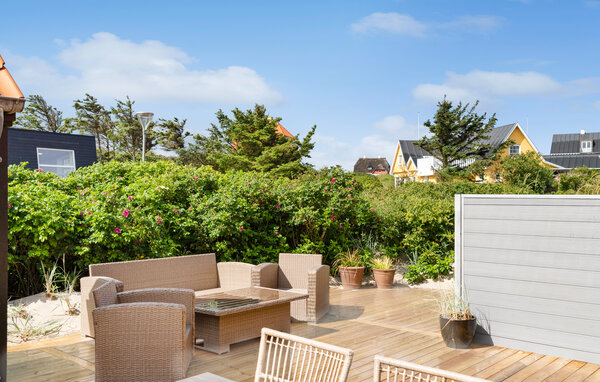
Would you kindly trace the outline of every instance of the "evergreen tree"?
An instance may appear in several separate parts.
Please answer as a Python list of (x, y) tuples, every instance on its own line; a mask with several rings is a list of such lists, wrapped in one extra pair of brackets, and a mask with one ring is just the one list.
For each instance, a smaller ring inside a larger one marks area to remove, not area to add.
[[(134, 162), (137, 158), (137, 153), (141, 153), (143, 139), (142, 132), (142, 128), (135, 114), (133, 107), (135, 103), (127, 96), (125, 101), (117, 100), (116, 106), (111, 108), (111, 112), (115, 119), (116, 125), (116, 135), (120, 150), (128, 155)], [(156, 144), (156, 135), (153, 130), (154, 124), (152, 123), (146, 128), (146, 152), (150, 151)]]
[[(67, 119), (66, 124), (69, 128), (90, 133), (96, 138), (100, 161), (107, 158), (111, 156), (111, 141), (113, 141), (114, 131), (114, 125), (110, 117), (110, 113), (100, 104), (96, 98), (87, 93), (84, 99), (74, 101), (74, 106), (76, 113), (76, 117), (72, 119)], [(106, 147), (106, 151), (103, 151), (103, 143)], [(113, 156), (114, 154), (114, 143), (113, 145)]]
[(497, 120), (494, 113), (486, 122), (486, 113), (479, 115), (475, 113), (478, 101), (471, 107), (467, 104), (460, 103), (453, 108), (452, 102), (445, 99), (438, 103), (438, 108), (432, 122), (428, 120), (424, 124), (433, 136), (423, 138), (415, 144), (426, 150), (440, 162), (440, 167), (436, 170), (439, 175), (456, 174), (470, 167), (477, 171), (486, 166), (496, 159), (498, 153), (504, 150), (509, 142), (506, 142), (498, 147), (485, 143), (495, 125)]
[(159, 119), (159, 123), (157, 124), (158, 130), (158, 141), (162, 148), (167, 151), (177, 151), (183, 149), (185, 146), (185, 138), (191, 135), (191, 133), (185, 130), (186, 118), (180, 121), (176, 116), (173, 120)]
[(281, 118), (272, 118), (267, 115), (265, 107), (261, 105), (255, 105), (253, 110), (242, 111), (236, 108), (232, 111), (233, 119), (220, 110), (216, 114), (218, 124), (211, 124), (208, 136), (196, 135), (187, 153), (183, 153), (182, 157), (193, 158), (200, 164), (208, 164), (221, 171), (232, 169), (247, 171), (267, 172), (279, 176), (294, 176), (305, 171), (310, 166), (302, 162), (304, 158), (308, 158), (310, 153), (314, 146), (311, 139), (315, 132), (316, 126), (311, 129), (305, 138), (301, 140), (297, 137), (288, 137), (276, 132), (277, 125)]
[(62, 133), (67, 133), (71, 131), (68, 125), (63, 124), (62, 113), (63, 112), (48, 104), (41, 95), (30, 95), (27, 99), (27, 105), (23, 111), (13, 124), (13, 127), (34, 130), (38, 130)]

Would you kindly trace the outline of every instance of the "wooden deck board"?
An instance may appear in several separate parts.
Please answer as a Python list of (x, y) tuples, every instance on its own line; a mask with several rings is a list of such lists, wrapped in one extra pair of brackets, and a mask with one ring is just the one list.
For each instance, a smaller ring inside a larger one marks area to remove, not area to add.
[[(498, 381), (532, 381), (554, 380), (600, 382), (600, 365), (591, 364), (494, 346), (474, 345), (473, 349), (459, 350), (447, 348), (441, 338), (434, 299), (438, 293), (434, 291), (404, 288), (381, 290), (371, 288), (349, 291), (331, 288), (331, 311), (316, 325), (301, 323), (292, 323), (291, 332), (301, 336), (353, 349), (355, 354), (349, 377), (350, 382), (372, 381), (372, 363), (374, 355), (381, 354), (389, 357), (398, 358)], [(93, 381), (94, 357), (94, 342), (76, 335), (46, 341), (10, 347), (8, 351), (8, 376), (11, 381)], [(253, 382), (259, 342), (255, 339), (231, 346), (231, 353), (219, 355), (197, 350), (188, 372), (188, 376), (209, 372), (240, 382)]]

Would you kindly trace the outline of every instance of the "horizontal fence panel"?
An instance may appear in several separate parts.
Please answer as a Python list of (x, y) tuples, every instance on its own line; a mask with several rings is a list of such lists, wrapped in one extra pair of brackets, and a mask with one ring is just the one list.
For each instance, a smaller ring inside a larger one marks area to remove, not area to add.
[(600, 256), (585, 254), (562, 253), (524, 250), (490, 248), (468, 247), (464, 247), (464, 257), (472, 261), (491, 263), (499, 263), (537, 267), (554, 267), (558, 269), (587, 270), (600, 272)]
[[(512, 310), (518, 310), (527, 312), (542, 313), (551, 316), (569, 315), (570, 316), (583, 319), (596, 320), (600, 326), (598, 319), (600, 316), (600, 306), (592, 303), (584, 303), (572, 301), (557, 300), (549, 298), (544, 298), (525, 296), (518, 296), (496, 292), (470, 290), (468, 295), (473, 309), (478, 309), (479, 305), (486, 306), (490, 306)], [(493, 320), (493, 317), (488, 317), (488, 320)]]
[(463, 212), (464, 219), (484, 219), (507, 220), (529, 220), (544, 221), (589, 222), (600, 223), (600, 206), (546, 206), (542, 205), (536, 206), (519, 205), (513, 206), (500, 205), (496, 206), (478, 205), (470, 205)]
[(533, 297), (570, 302), (579, 302), (589, 304), (600, 304), (600, 291), (596, 288), (571, 286), (567, 288), (563, 285), (533, 282), (535, 281), (523, 281), (511, 280), (503, 278), (493, 278), (482, 276), (465, 275), (464, 282), (467, 291), (472, 291), (493, 292), (500, 291), (504, 294), (508, 295), (528, 297)]
[(600, 338), (596, 337), (562, 332), (527, 326), (523, 326), (498, 322), (492, 322), (491, 325), (493, 327), (490, 334), (494, 337), (497, 336), (505, 338), (518, 339), (528, 342), (539, 342), (542, 338), (546, 344), (569, 349), (575, 349), (586, 352), (594, 353), (600, 356), (600, 348), (598, 345), (600, 342)]
[[(494, 327), (492, 335), (498, 334), (494, 323), (500, 323), (550, 330), (567, 334), (573, 334), (594, 337), (590, 340), (600, 344), (600, 326), (596, 320), (575, 318), (569, 315), (561, 316), (550, 316), (541, 313), (529, 312), (479, 305), (474, 312), (478, 318), (477, 323), (485, 330), (490, 326)], [(493, 317), (493, 321), (488, 321), (486, 317)]]
[(564, 221), (543, 221), (543, 222), (528, 220), (515, 220), (508, 223), (504, 220), (486, 219), (464, 219), (464, 233), (488, 233), (492, 232), (498, 234), (524, 236), (559, 237), (575, 239), (580, 238), (586, 239), (590, 238), (595, 239), (600, 239), (600, 230), (598, 230), (598, 223), (590, 222), (580, 222), (576, 224)]
[[(515, 280), (532, 281), (547, 284), (558, 284), (566, 286), (578, 286), (585, 287), (600, 288), (600, 272), (562, 269), (547, 267), (534, 267), (495, 263), (495, 264), (470, 261), (464, 261), (464, 275), (474, 275), (478, 276), (504, 278), (510, 280)], [(597, 290), (600, 294), (600, 289)]]
[(540, 195), (512, 195), (508, 196), (504, 195), (468, 195), (464, 200), (464, 205), (504, 206), (520, 206), (524, 205), (533, 206), (580, 206), (589, 207), (600, 206), (600, 197), (593, 195), (546, 195), (540, 198)]
[(472, 309), (486, 333), (479, 331), (475, 341), (600, 364), (600, 196), (478, 195), (461, 195), (456, 198), (456, 262), (457, 278), (465, 286)]
[(463, 247), (476, 247), (506, 249), (530, 251), (543, 252), (586, 254), (600, 255), (600, 240), (596, 239), (585, 239), (581, 238), (575, 240), (568, 238), (545, 237), (537, 239), (531, 237), (523, 236), (507, 235), (492, 233), (469, 233), (463, 240)]

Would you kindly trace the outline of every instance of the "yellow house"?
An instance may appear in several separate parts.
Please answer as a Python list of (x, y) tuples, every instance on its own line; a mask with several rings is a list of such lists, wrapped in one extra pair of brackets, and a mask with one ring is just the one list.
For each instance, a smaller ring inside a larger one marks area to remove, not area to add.
[[(391, 172), (394, 176), (396, 185), (406, 182), (436, 182), (435, 174), (435, 170), (439, 163), (430, 153), (415, 145), (415, 140), (399, 140), (393, 162)], [(491, 132), (489, 138), (485, 143), (497, 147), (508, 140), (514, 141), (505, 151), (499, 154), (499, 160), (509, 155), (514, 155), (523, 154), (532, 151), (539, 152), (531, 140), (517, 122), (495, 128)], [(498, 161), (485, 170), (483, 182), (502, 182), (498, 172)], [(542, 162), (549, 167), (556, 168), (559, 166), (542, 159)], [(476, 181), (482, 181), (478, 176)]]

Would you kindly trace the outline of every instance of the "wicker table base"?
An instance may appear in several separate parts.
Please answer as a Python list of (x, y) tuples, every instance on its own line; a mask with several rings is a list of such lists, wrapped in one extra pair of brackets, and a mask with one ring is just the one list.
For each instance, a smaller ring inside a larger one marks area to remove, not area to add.
[[(254, 287), (227, 292), (229, 294), (245, 295), (249, 297), (257, 298), (259, 302), (229, 309), (213, 310), (199, 305), (200, 298), (196, 300), (195, 329), (197, 343), (202, 342), (197, 348), (210, 351), (219, 354), (229, 352), (230, 345), (247, 340), (260, 337), (262, 328), (266, 327), (280, 331), (289, 332), (290, 328), (290, 302), (295, 300), (306, 299), (308, 295)], [(217, 298), (223, 301), (224, 294), (210, 296), (202, 296), (203, 301), (212, 297)], [(270, 295), (267, 300), (264, 295)]]

